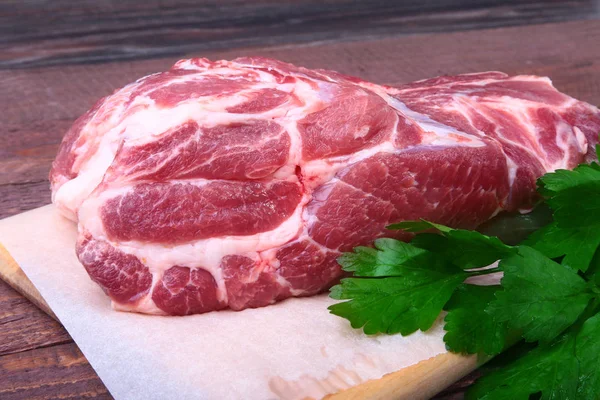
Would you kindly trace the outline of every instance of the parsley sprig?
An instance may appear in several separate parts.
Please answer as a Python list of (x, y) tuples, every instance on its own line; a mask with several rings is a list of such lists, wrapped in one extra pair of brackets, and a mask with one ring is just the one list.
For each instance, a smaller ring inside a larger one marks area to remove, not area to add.
[[(344, 270), (353, 274), (331, 289), (331, 298), (345, 301), (329, 306), (331, 313), (348, 319), (354, 328), (362, 328), (366, 334), (386, 333), (407, 335), (419, 330), (426, 331), (435, 323), (440, 313), (445, 312), (445, 344), (450, 351), (468, 354), (497, 355), (519, 340), (533, 344), (528, 352), (516, 354), (504, 365), (481, 378), (466, 394), (469, 399), (526, 399), (537, 393), (543, 399), (600, 399), (600, 229), (600, 164), (583, 164), (571, 171), (561, 170), (543, 176), (538, 182), (538, 190), (544, 201), (533, 214), (549, 216), (548, 206), (552, 215), (551, 221), (542, 227), (535, 223), (536, 230), (519, 244), (475, 231), (455, 229), (423, 220), (398, 223), (387, 227), (417, 233), (410, 243), (384, 238), (376, 240), (373, 247), (358, 247), (340, 257), (338, 261)], [(503, 274), (499, 284), (483, 285), (478, 283), (482, 275)], [(532, 216), (513, 217), (510, 223), (518, 227), (521, 236)]]

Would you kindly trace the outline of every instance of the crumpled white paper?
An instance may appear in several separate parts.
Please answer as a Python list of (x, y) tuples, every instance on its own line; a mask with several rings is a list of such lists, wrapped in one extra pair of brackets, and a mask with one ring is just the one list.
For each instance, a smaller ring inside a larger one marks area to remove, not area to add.
[(382, 335), (369, 337), (350, 327), (348, 321), (329, 314), (327, 306), (333, 302), (325, 294), (310, 298), (290, 299), (272, 306), (239, 312), (223, 311), (184, 317), (151, 316), (112, 311), (108, 297), (89, 278), (75, 256), (74, 250), (77, 230), (74, 223), (65, 219), (50, 205), (0, 221), (0, 240), (37, 288), (73, 338), (114, 397), (120, 399), (276, 399), (294, 400), (309, 398), (317, 399), (408, 366), (445, 352), (442, 327), (439, 323), (427, 333), (418, 332), (407, 337)]

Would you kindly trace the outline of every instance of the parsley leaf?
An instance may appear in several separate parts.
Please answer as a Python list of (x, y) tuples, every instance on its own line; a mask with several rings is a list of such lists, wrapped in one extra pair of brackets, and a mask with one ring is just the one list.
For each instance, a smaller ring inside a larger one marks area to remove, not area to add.
[(408, 221), (388, 226), (389, 229), (402, 229), (409, 232), (417, 232), (432, 229), (436, 229), (442, 234), (424, 233), (415, 236), (411, 242), (414, 246), (433, 251), (451, 261), (456, 265), (464, 269), (469, 269), (485, 267), (493, 263), (503, 257), (515, 252), (517, 250), (503, 243), (496, 237), (492, 237), (484, 235), (479, 232), (459, 229), (454, 229), (441, 225), (432, 223), (424, 220), (418, 221)]
[(346, 302), (335, 304), (329, 307), (330, 312), (350, 320), (352, 328), (362, 328), (366, 334), (385, 333), (389, 334), (398, 333), (405, 335), (412, 333), (419, 329), (425, 332), (432, 326), (455, 289), (467, 276), (463, 273), (447, 273), (432, 271), (417, 277), (353, 278), (343, 279), (340, 285), (334, 286), (331, 291), (331, 297), (339, 300), (352, 299)]
[(577, 166), (573, 171), (560, 170), (544, 175), (539, 181), (539, 192), (547, 198), (547, 203), (553, 210), (554, 222), (545, 228), (535, 233), (527, 240), (525, 244), (532, 246), (551, 258), (556, 258), (564, 256), (562, 263), (575, 269), (585, 271), (589, 264), (596, 250), (600, 245), (600, 200), (600, 165), (594, 163)]
[(466, 399), (493, 400), (513, 400), (528, 399), (529, 395), (542, 392), (542, 399), (575, 399), (579, 374), (579, 364), (575, 355), (576, 348), (575, 343), (575, 336), (571, 334), (565, 334), (549, 345), (540, 345), (504, 368), (494, 372), (479, 379), (467, 392)]
[(573, 229), (566, 229), (561, 227), (555, 222), (532, 234), (524, 243), (538, 250), (550, 258), (557, 258), (565, 256), (561, 263), (576, 270), (586, 271), (593, 256), (600, 244), (599, 228), (586, 228), (576, 227)]
[(444, 328), (447, 332), (443, 339), (450, 351), (470, 354), (477, 353), (483, 353), (493, 355), (500, 353), (505, 347), (507, 328), (507, 323), (498, 321), (494, 315), (484, 312), (488, 303), (495, 299), (494, 295), (500, 286), (480, 286), (464, 284), (458, 287), (444, 308), (448, 313), (445, 318), (445, 324)]
[(505, 272), (500, 284), (505, 289), (496, 293), (496, 300), (490, 303), (486, 311), (496, 316), (501, 321), (507, 321), (510, 328), (522, 330), (524, 338), (528, 341), (534, 341), (549, 342), (577, 320), (579, 316), (585, 309), (593, 294), (587, 290), (588, 286), (584, 279), (572, 270), (549, 259), (536, 250), (525, 246), (520, 246), (517, 254), (509, 256), (500, 262), (500, 268)]
[(600, 314), (597, 314), (586, 321), (583, 325), (576, 339), (576, 356), (579, 363), (579, 386), (577, 391), (578, 395), (577, 398), (586, 399), (591, 399), (598, 398), (600, 391), (600, 368), (598, 368), (598, 361), (600, 357)]
[(332, 305), (328, 309), (334, 314), (348, 319), (354, 328), (362, 328), (366, 334), (385, 333), (399, 333), (407, 335), (419, 329), (425, 331), (431, 327), (455, 289), (469, 275), (435, 254), (392, 239), (379, 239), (376, 244), (376, 249), (357, 248), (354, 253), (349, 253), (340, 258), (340, 262), (345, 270), (354, 271), (354, 277), (345, 279), (331, 289), (330, 298), (349, 301)]
[(585, 278), (590, 282), (592, 286), (590, 288), (596, 295), (600, 295), (600, 249), (598, 249), (595, 254), (585, 274)]
[(440, 235), (430, 234), (422, 234), (415, 237), (411, 243), (418, 247), (433, 250), (442, 254), (446, 258), (450, 260), (456, 265), (464, 269), (468, 269), (479, 268), (488, 266), (503, 257), (515, 251), (515, 250), (501, 242), (498, 238), (486, 236), (474, 231), (458, 230), (452, 230), (444, 235), (444, 240), (439, 240)]
[[(567, 170), (561, 169), (544, 175), (540, 180), (541, 181), (539, 191), (543, 195), (547, 197), (552, 197), (557, 193), (564, 190), (580, 186), (591, 182), (598, 181), (598, 173), (600, 173), (600, 165), (596, 162), (589, 164), (582, 164), (571, 170)], [(596, 147), (596, 152), (599, 159), (600, 157), (600, 147)]]
[(407, 243), (393, 239), (385, 238), (380, 238), (373, 243), (375, 248), (361, 247), (355, 247), (353, 253), (345, 253), (338, 258), (338, 262), (342, 267), (344, 271), (353, 272), (357, 276), (396, 276), (405, 274), (411, 272), (405, 269), (399, 269), (398, 265), (409, 262), (410, 259), (428, 258), (427, 262), (436, 262), (427, 251), (413, 246)]
[(467, 399), (493, 400), (500, 399), (528, 399), (530, 394), (542, 393), (542, 399), (597, 399), (600, 392), (600, 370), (598, 366), (598, 359), (600, 355), (600, 313), (585, 321), (579, 330), (571, 329), (548, 345), (539, 345), (524, 356), (505, 367), (479, 379), (467, 392)]

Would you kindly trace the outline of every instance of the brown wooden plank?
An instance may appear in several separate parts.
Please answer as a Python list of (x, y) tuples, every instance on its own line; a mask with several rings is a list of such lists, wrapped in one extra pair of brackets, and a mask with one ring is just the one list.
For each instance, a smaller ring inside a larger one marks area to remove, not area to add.
[[(556, 24), (529, 27), (509, 28), (473, 33), (463, 32), (444, 35), (424, 35), (371, 42), (332, 44), (308, 47), (283, 47), (271, 49), (248, 49), (236, 51), (205, 54), (214, 57), (232, 57), (239, 54), (263, 54), (314, 67), (331, 68), (383, 83), (399, 83), (444, 73), (456, 73), (498, 68), (510, 73), (535, 73), (551, 76), (558, 88), (578, 98), (600, 105), (600, 78), (599, 55), (600, 23), (593, 21), (576, 23)], [(0, 72), (0, 86), (5, 89), (0, 97), (0, 105), (3, 109), (3, 117), (0, 121), (0, 213), (6, 216), (49, 202), (49, 193), (45, 179), (51, 156), (63, 133), (74, 118), (90, 106), (96, 98), (108, 93), (114, 88), (147, 73), (162, 70), (172, 63), (172, 59), (158, 60), (87, 66), (74, 66), (22, 71)], [(0, 398), (41, 398), (40, 389), (33, 380), (15, 395), (22, 397), (9, 397), (0, 380)], [(73, 359), (53, 352), (54, 347), (49, 347), (46, 353), (59, 360), (48, 374), (57, 374), (54, 369), (62, 371)], [(88, 387), (75, 381), (77, 387), (66, 391), (68, 397), (79, 398), (88, 394)], [(57, 397), (64, 390), (61, 382), (55, 386), (45, 385), (43, 393)], [(458, 392), (442, 394), (447, 400), (461, 395), (460, 388)], [(107, 392), (96, 379), (98, 394)], [(29, 369), (36, 374), (47, 365)], [(0, 304), (0, 310), (5, 310), (4, 304)], [(0, 378), (5, 376), (0, 368)]]
[[(381, 40), (313, 46), (237, 50), (197, 54), (214, 58), (233, 58), (237, 56), (255, 54), (278, 58), (310, 67), (330, 68), (377, 82), (395, 84), (442, 74), (451, 74), (497, 69), (513, 74), (526, 73), (550, 76), (559, 89), (575, 97), (600, 105), (600, 20), (487, 30), (476, 33), (462, 32), (441, 35), (431, 34)], [(49, 203), (49, 189), (45, 181), (50, 164), (62, 136), (72, 121), (94, 103), (98, 98), (143, 75), (168, 68), (175, 59), (161, 59), (99, 65), (71, 66), (13, 71), (0, 71), (0, 83), (8, 95), (0, 97), (0, 106), (5, 116), (0, 122), (1, 141), (0, 150), (0, 216), (5, 216)]]
[(85, 358), (74, 343), (69, 343), (50, 347), (36, 349), (14, 354), (0, 356), (0, 398), (4, 400), (39, 400), (52, 398), (71, 399), (91, 398), (100, 399), (113, 399)]
[[(0, 185), (0, 218), (6, 217), (20, 213), (50, 203), (50, 192), (48, 180), (39, 180), (41, 181), (25, 182), (21, 183)], [(49, 168), (49, 163), (45, 164), (41, 161), (44, 169)]]
[(600, 16), (600, 11), (593, 0), (554, 1), (550, 0), (455, 0), (424, 1), (420, 0), (393, 1), (381, 0), (364, 1), (342, 0), (204, 0), (200, 1), (180, 0), (165, 2), (158, 0), (139, 1), (97, 0), (79, 1), (75, 4), (70, 0), (36, 1), (11, 0), (0, 3), (0, 68), (12, 68), (168, 57), (177, 57), (190, 52), (311, 42), (360, 40), (368, 36), (372, 37), (483, 28), (592, 18)]
[(40, 347), (50, 346), (72, 341), (70, 336), (60, 324), (18, 293), (4, 282), (0, 280), (0, 355), (20, 352)]

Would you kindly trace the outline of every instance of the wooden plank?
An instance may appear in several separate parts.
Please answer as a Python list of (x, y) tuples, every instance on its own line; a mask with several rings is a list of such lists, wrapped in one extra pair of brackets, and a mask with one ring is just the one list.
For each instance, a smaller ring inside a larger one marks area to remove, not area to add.
[[(15, 68), (169, 57), (179, 57), (186, 53), (212, 50), (311, 42), (361, 40), (367, 37), (384, 37), (429, 32), (438, 32), (594, 18), (600, 16), (600, 12), (594, 1), (584, 0), (554, 1), (545, 0), (510, 1), (488, 0), (397, 1), (377, 0), (370, 1), (336, 0), (226, 0), (205, 0), (201, 1), (177, 0), (166, 3), (159, 0), (128, 2), (113, 0), (96, 1), (92, 0), (78, 1), (76, 8), (70, 0), (36, 1), (11, 0), (0, 3), (0, 36), (4, 45), (0, 49), (0, 68)], [(43, 5), (45, 13), (36, 12)]]
[(83, 355), (74, 343), (69, 343), (46, 348), (40, 348), (19, 353), (7, 355), (0, 357), (0, 399), (5, 400), (25, 400), (64, 399), (69, 398), (73, 399), (90, 398), (106, 400), (113, 399)]
[[(600, 105), (600, 27), (600, 21), (586, 21), (480, 31), (476, 34), (461, 32), (439, 35), (421, 35), (396, 39), (295, 47), (251, 49), (195, 54), (215, 58), (233, 58), (237, 56), (254, 54), (277, 58), (307, 66), (334, 69), (380, 83), (396, 84), (438, 75), (489, 70), (502, 70), (510, 74), (525, 73), (551, 76), (557, 88), (577, 98)], [(52, 158), (64, 133), (75, 118), (84, 112), (100, 97), (143, 75), (166, 69), (174, 62), (173, 58), (100, 65), (74, 66), (13, 71), (0, 71), (0, 84), (5, 90), (6, 95), (0, 97), (0, 107), (4, 112), (0, 125), (3, 144), (0, 149), (0, 215), (5, 216), (18, 211), (34, 208), (49, 203), (49, 188), (45, 182)]]
[[(50, 203), (50, 185), (47, 179), (38, 181), (17, 183), (0, 185), (0, 219), (13, 215)], [(45, 169), (49, 168), (49, 165), (44, 165)]]
[(40, 347), (45, 347), (72, 341), (69, 335), (64, 328), (35, 305), (29, 301), (0, 279), (0, 356), (24, 351)]

